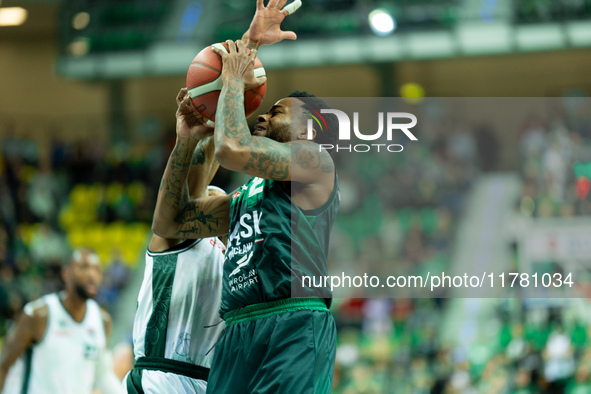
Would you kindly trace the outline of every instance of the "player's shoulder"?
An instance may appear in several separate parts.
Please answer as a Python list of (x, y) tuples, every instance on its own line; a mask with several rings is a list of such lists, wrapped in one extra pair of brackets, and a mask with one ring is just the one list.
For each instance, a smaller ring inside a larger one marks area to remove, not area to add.
[(293, 163), (294, 163), (306, 169), (317, 169), (324, 173), (334, 173), (335, 167), (332, 157), (327, 150), (320, 145), (312, 141), (304, 140), (297, 140), (290, 143)]
[(30, 333), (34, 339), (35, 343), (41, 341), (44, 336), (48, 320), (49, 310), (46, 297), (42, 297), (24, 305), (23, 311), (17, 321), (17, 330)]
[(40, 298), (29, 302), (25, 305), (23, 309), (24, 315), (34, 319), (46, 319), (48, 315), (48, 310), (49, 310), (46, 298), (44, 296)]
[(328, 154), (328, 151), (319, 144), (313, 141), (307, 140), (293, 140), (286, 143), (285, 145), (291, 149), (293, 153), (301, 151), (306, 152), (314, 152), (320, 154)]

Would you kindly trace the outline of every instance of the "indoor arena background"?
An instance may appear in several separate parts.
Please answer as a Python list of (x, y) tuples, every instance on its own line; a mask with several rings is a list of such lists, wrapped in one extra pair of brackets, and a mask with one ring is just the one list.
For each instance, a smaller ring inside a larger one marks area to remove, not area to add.
[[(494, 202), (498, 185), (509, 204), (499, 205), (499, 216), (513, 218), (516, 225), (492, 231), (508, 234), (486, 251), (491, 263), (515, 272), (532, 263), (568, 264), (573, 255), (568, 248), (576, 247), (583, 264), (591, 262), (590, 217), (591, 133), (591, 0), (303, 0), (303, 8), (285, 20), (284, 29), (296, 31), (299, 40), (262, 48), (259, 53), (268, 75), (268, 90), (258, 115), (292, 90), (306, 90), (322, 97), (401, 97), (412, 106), (430, 98), (547, 97), (536, 111), (515, 111), (510, 123), (495, 122), (507, 115), (492, 108), (479, 119), (464, 122), (443, 111), (428, 130), (417, 128), (421, 148), (398, 153), (387, 168), (358, 159), (355, 163), (372, 172), (363, 187), (342, 178), (342, 205), (331, 241), (331, 265), (345, 260), (356, 267), (372, 259), (388, 259), (398, 274), (416, 270), (451, 271), (472, 246), (471, 229), (488, 228), (490, 218), (477, 216)], [(175, 99), (194, 55), (209, 44), (229, 38), (238, 39), (247, 28), (254, 11), (255, 0), (1, 0), (0, 9), (0, 343), (24, 303), (61, 288), (60, 265), (72, 247), (86, 245), (98, 250), (106, 275), (97, 300), (114, 316), (112, 346), (123, 359), (131, 342), (131, 330), (158, 185), (175, 137)], [(591, 308), (581, 289), (579, 298), (567, 299), (477, 298), (442, 297), (394, 298), (337, 298), (331, 309), (337, 322), (338, 343), (334, 393), (591, 393)], [(245, 178), (221, 169), (212, 183), (233, 191)], [(523, 251), (525, 240), (548, 252), (546, 261)], [(550, 225), (552, 237), (546, 234), (535, 229)], [(576, 273), (591, 282), (588, 269)], [(579, 227), (583, 236), (572, 241)]]

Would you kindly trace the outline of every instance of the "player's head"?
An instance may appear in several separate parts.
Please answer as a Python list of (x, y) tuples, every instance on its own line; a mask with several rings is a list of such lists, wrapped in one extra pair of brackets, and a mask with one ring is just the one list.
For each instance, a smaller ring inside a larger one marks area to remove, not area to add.
[(95, 298), (102, 280), (102, 270), (99, 257), (93, 249), (84, 247), (74, 250), (69, 261), (64, 265), (62, 273), (67, 292), (73, 292), (82, 299)]
[(263, 136), (283, 143), (296, 140), (308, 140), (308, 119), (312, 119), (313, 131), (313, 141), (319, 144), (334, 144), (338, 130), (338, 125), (334, 116), (330, 114), (326, 116), (320, 114), (320, 110), (331, 108), (324, 100), (304, 91), (293, 91), (287, 97), (276, 102), (266, 114), (261, 115), (257, 118), (258, 122), (253, 131), (253, 136)]

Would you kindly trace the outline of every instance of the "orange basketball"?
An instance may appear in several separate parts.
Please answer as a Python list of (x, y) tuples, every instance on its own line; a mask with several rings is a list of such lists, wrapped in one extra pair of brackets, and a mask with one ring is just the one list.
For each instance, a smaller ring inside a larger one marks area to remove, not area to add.
[[(222, 59), (208, 46), (199, 52), (192, 62), (189, 68), (186, 79), (186, 86), (191, 97), (194, 106), (205, 118), (215, 121), (215, 115), (222, 84), (220, 76), (222, 68)], [(266, 92), (267, 82), (256, 89), (251, 89), (245, 92), (245, 114), (247, 117), (254, 113), (263, 101)], [(265, 75), (265, 70), (258, 56), (255, 60), (254, 71), (257, 78)], [(228, 52), (227, 43), (216, 43), (213, 46)]]

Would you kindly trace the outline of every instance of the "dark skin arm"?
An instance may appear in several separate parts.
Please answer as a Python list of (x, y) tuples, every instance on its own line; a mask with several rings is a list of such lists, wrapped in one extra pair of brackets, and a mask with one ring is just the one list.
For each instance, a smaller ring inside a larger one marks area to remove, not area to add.
[[(296, 182), (304, 185), (304, 194), (307, 185), (314, 189), (314, 184), (331, 191), (334, 184), (334, 164), (326, 150), (320, 151), (317, 144), (308, 140), (303, 123), (296, 123), (301, 110), (294, 104), (289, 107), (282, 107), (283, 111), (291, 111), (291, 121), (287, 126), (291, 134), (295, 133), (291, 129), (297, 127), (294, 141), (280, 142), (264, 137), (251, 135), (244, 115), (244, 84), (255, 82), (254, 67), (255, 50), (248, 52), (244, 44), (240, 41), (235, 44), (229, 40), (230, 53), (215, 50), (223, 59), (222, 80), (224, 84), (219, 99), (215, 134), (216, 158), (224, 168), (267, 179)], [(272, 113), (264, 116), (276, 116)]]
[[(213, 178), (219, 167), (219, 163), (215, 159), (215, 149), (212, 136), (202, 139), (193, 154), (189, 171), (188, 185), (189, 189), (193, 191), (193, 195), (202, 198), (207, 196), (207, 186)], [(149, 245), (149, 250), (153, 252), (161, 252), (169, 249), (182, 242), (182, 239), (172, 238), (164, 238), (154, 233), (151, 238)]]
[[(201, 198), (207, 196), (207, 186), (217, 171), (219, 164), (215, 159), (215, 148), (213, 142), (213, 137), (209, 135), (212, 131), (212, 127), (206, 125), (202, 117), (197, 113), (194, 115), (200, 124), (195, 126), (197, 135), (201, 135), (206, 136), (200, 139), (192, 155), (188, 176), (188, 191), (191, 191), (191, 195)], [(181, 242), (182, 238), (169, 238), (160, 236), (155, 233), (153, 233), (148, 249), (154, 252), (159, 252), (167, 250)], [(155, 223), (166, 223), (164, 219), (167, 212), (159, 210), (168, 206), (164, 204), (157, 204), (154, 215)], [(181, 104), (187, 93), (187, 89), (183, 87), (177, 96), (177, 104), (180, 108)], [(190, 209), (190, 200), (185, 204), (185, 209)], [(184, 194), (181, 194), (181, 201), (183, 201)]]
[(47, 306), (43, 305), (34, 309), (32, 315), (22, 313), (17, 320), (15, 327), (6, 337), (0, 358), (0, 393), (3, 389), (6, 377), (10, 368), (23, 353), (33, 344), (40, 341), (43, 337), (45, 331), (47, 320)]
[(209, 136), (200, 141), (192, 157), (191, 166), (189, 172), (188, 186), (192, 196), (199, 198), (207, 196), (207, 187), (211, 182), (217, 171), (219, 164), (215, 159), (215, 149), (213, 136)]
[(176, 115), (177, 121), (176, 131), (177, 135), (177, 140), (166, 167), (158, 195), (152, 229), (155, 234), (165, 239), (189, 239), (209, 237), (227, 234), (229, 230), (229, 196), (219, 197), (206, 197), (190, 201), (187, 180), (195, 149), (200, 141), (212, 133), (212, 128), (205, 125), (204, 120), (191, 104), (189, 95), (182, 96), (183, 90), (178, 95), (184, 97), (180, 101)]
[[(220, 110), (226, 116), (225, 120), (228, 125), (224, 130), (233, 129), (227, 134), (234, 133), (231, 138), (235, 141), (229, 141), (225, 132), (216, 137), (216, 146), (220, 141), (228, 143), (240, 141), (242, 146), (251, 143), (251, 148), (246, 155), (252, 151), (266, 152), (271, 157), (283, 159), (291, 148), (273, 144), (269, 144), (265, 141), (251, 141), (250, 134), (245, 118), (240, 114), (244, 114), (244, 91), (264, 84), (265, 78), (257, 80), (254, 76), (254, 61), (259, 47), (263, 45), (270, 45), (281, 41), (285, 39), (296, 40), (298, 36), (292, 31), (281, 31), (281, 24), (286, 16), (290, 14), (284, 7), (288, 0), (269, 0), (268, 5), (264, 6), (264, 0), (257, 0), (255, 14), (249, 28), (238, 43), (242, 57), (227, 56), (216, 48), (211, 48), (221, 56), (224, 63), (222, 78), (225, 82), (219, 101), (218, 110), (218, 118)], [(250, 161), (250, 167), (263, 166), (270, 166), (275, 167), (262, 172), (271, 173), (273, 179), (285, 179), (285, 166), (281, 164), (275, 166), (271, 163), (255, 163), (256, 159)], [(232, 54), (236, 55), (236, 47), (232, 41), (228, 40), (229, 49)], [(261, 173), (243, 171), (239, 168), (224, 167), (237, 171), (259, 176)], [(244, 155), (244, 151), (232, 150), (227, 153), (230, 154), (240, 153)], [(250, 55), (247, 54), (245, 48), (250, 49)], [(216, 157), (219, 150), (216, 148)]]
[[(191, 107), (189, 111), (189, 102), (187, 97), (181, 103), (177, 112), (177, 142), (167, 165), (158, 196), (156, 210), (160, 213), (154, 217), (152, 229), (154, 233), (161, 237), (169, 239), (183, 239), (202, 238), (223, 235), (229, 233), (229, 206), (230, 196), (214, 197), (205, 197), (197, 200), (189, 201), (186, 184), (189, 162), (189, 156), (194, 150), (200, 135), (199, 127), (204, 122), (198, 118), (198, 112)], [(251, 48), (257, 48), (262, 45), (269, 45), (285, 39), (296, 39), (295, 33), (281, 31), (280, 24), (289, 13), (281, 9), (285, 4), (287, 0), (272, 0), (265, 8), (263, 0), (257, 0), (257, 8), (250, 26), (244, 36)], [(264, 79), (260, 80), (253, 79), (242, 85), (243, 91), (258, 87), (264, 83)]]

